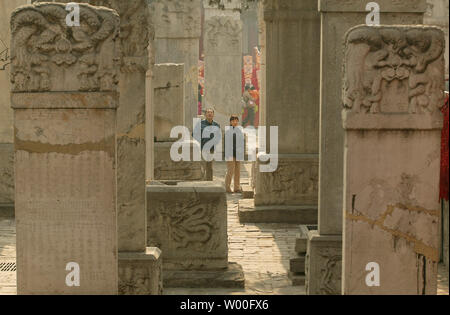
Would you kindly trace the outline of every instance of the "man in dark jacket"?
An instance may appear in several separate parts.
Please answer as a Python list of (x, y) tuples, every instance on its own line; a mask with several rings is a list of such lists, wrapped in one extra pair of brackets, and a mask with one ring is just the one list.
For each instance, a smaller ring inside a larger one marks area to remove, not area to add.
[[(220, 143), (221, 139), (220, 125), (214, 121), (214, 109), (208, 108), (205, 113), (206, 119), (197, 124), (194, 128), (194, 139), (198, 141), (201, 145), (201, 149), (203, 153), (204, 146), (208, 143), (208, 146), (211, 145), (210, 154), (214, 153), (214, 147)], [(210, 162), (206, 162), (206, 178), (209, 182), (213, 180), (212, 165), (212, 161)], [(203, 133), (206, 128), (209, 128), (206, 130), (214, 133), (208, 134), (208, 137), (203, 137)], [(200, 136), (200, 139), (197, 139), (196, 137)], [(200, 127), (200, 133), (198, 129), (199, 129)]]

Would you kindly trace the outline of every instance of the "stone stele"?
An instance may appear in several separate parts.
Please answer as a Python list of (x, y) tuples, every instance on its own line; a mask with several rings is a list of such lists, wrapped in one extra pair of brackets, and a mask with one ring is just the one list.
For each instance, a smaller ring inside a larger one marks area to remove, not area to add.
[[(11, 24), (11, 75), (12, 87), (11, 102), (14, 110), (16, 186), (17, 252), (17, 290), (19, 294), (118, 294), (118, 265), (116, 194), (116, 156), (115, 135), (118, 79), (119, 15), (113, 10), (80, 4), (80, 27), (72, 28), (65, 23), (67, 12), (62, 4), (44, 3), (21, 7), (12, 13)], [(67, 270), (68, 263), (75, 263), (79, 268), (79, 284), (71, 285), (71, 271), (76, 272), (76, 268)]]
[[(436, 294), (439, 253), (440, 207), (439, 198), (440, 146), (443, 119), (440, 109), (444, 104), (444, 56), (445, 46), (444, 33), (436, 27), (391, 26), (372, 27), (361, 26), (351, 29), (346, 36), (343, 97), (343, 123), (345, 131), (344, 180), (344, 229), (343, 294)], [(370, 286), (371, 270), (375, 273), (379, 271), (380, 285)], [(367, 272), (368, 263), (375, 263), (376, 267), (371, 266)]]

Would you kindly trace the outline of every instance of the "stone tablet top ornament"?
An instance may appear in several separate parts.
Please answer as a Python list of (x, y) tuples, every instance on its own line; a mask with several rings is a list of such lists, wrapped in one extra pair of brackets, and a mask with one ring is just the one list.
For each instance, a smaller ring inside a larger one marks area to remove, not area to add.
[(442, 80), (444, 76), (444, 34), (438, 27), (372, 26), (357, 26), (349, 31), (346, 36), (346, 52), (344, 68), (343, 102), (344, 108), (343, 118), (345, 129), (361, 128), (366, 129), (437, 129), (442, 128), (442, 119), (440, 110), (444, 104), (444, 91), (445, 87)]
[[(411, 29), (411, 27), (372, 27), (364, 26), (354, 28), (347, 33), (346, 40), (347, 51), (345, 72), (346, 78), (344, 89), (344, 107), (349, 110), (367, 113), (432, 113), (440, 110), (444, 104), (444, 87), (442, 83), (444, 51), (445, 44), (442, 30), (434, 27), (419, 27)], [(386, 106), (385, 98), (397, 98), (394, 108)], [(349, 60), (353, 60), (350, 65)]]
[(54, 3), (43, 3), (20, 7), (12, 13), (11, 24), (12, 39), (11, 52), (11, 60), (12, 64), (11, 81), (13, 85), (13, 92), (37, 92), (58, 91), (109, 92), (116, 91), (118, 82), (117, 71), (120, 65), (119, 44), (117, 40), (119, 33), (119, 17), (116, 12), (110, 9), (95, 7), (85, 4), (79, 4), (80, 10), (80, 26), (67, 26), (66, 19), (68, 12), (64, 4)]

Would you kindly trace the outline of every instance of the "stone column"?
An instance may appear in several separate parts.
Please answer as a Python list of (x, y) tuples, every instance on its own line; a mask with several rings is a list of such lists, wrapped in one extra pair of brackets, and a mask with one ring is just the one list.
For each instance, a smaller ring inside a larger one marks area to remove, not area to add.
[[(118, 245), (120, 253), (127, 253), (124, 259), (119, 254), (119, 269), (126, 269), (127, 279), (121, 278), (120, 293), (131, 293), (133, 286), (137, 290), (136, 294), (155, 294), (160, 292), (153, 292), (150, 287), (146, 289), (138, 288), (142, 277), (159, 277), (158, 265), (153, 264), (158, 258), (144, 253), (154, 253), (154, 251), (146, 248), (146, 197), (145, 193), (146, 177), (146, 143), (145, 138), (146, 128), (145, 124), (146, 116), (146, 74), (148, 70), (149, 54), (148, 47), (154, 35), (150, 21), (150, 10), (146, 0), (77, 0), (81, 2), (112, 8), (118, 12), (121, 18), (120, 31), (121, 46), (120, 85), (120, 105), (117, 112), (117, 201), (118, 223)], [(148, 269), (145, 276), (141, 277), (140, 272), (132, 263), (138, 261), (129, 258), (134, 253), (140, 261), (143, 256), (148, 258)], [(127, 283), (129, 287), (124, 292), (123, 283)], [(73, 2), (70, 0), (57, 0), (57, 2)], [(150, 281), (146, 278), (145, 283), (149, 285)], [(121, 270), (120, 275), (126, 274)]]
[(445, 53), (446, 64), (445, 71), (445, 76), (446, 80), (449, 80), (449, 0), (426, 0), (427, 4), (427, 10), (424, 17), (424, 24), (429, 25), (433, 25), (441, 27), (445, 33), (446, 44)]
[[(14, 110), (17, 247), (17, 290), (19, 294), (118, 294), (116, 184), (116, 157), (115, 134), (116, 110), (118, 103), (118, 76), (116, 72), (119, 48), (119, 16), (113, 10), (80, 4), (80, 29), (66, 26), (65, 19), (67, 12), (64, 5), (48, 3), (22, 7), (13, 12), (11, 19), (11, 80), (12, 84), (11, 103)], [(77, 283), (77, 271), (81, 282)]]
[(184, 180), (204, 180), (205, 176), (205, 162), (183, 161), (174, 162), (170, 155), (170, 149), (178, 139), (170, 137), (172, 128), (184, 125), (185, 115), (184, 116), (185, 102), (184, 91), (185, 85), (185, 69), (183, 64), (170, 64), (156, 64), (154, 67), (154, 76), (153, 80), (154, 96), (153, 105), (154, 103), (154, 155), (155, 159), (154, 166), (154, 179), (159, 181)]
[(260, 31), (266, 33), (263, 52), (266, 64), (265, 71), (266, 104), (264, 112), (266, 126), (278, 126), (278, 169), (271, 173), (263, 173), (259, 171), (261, 163), (257, 163), (255, 173), (255, 191), (254, 206), (251, 200), (241, 201), (239, 212), (241, 222), (253, 222), (313, 224), (317, 222), (317, 191), (319, 139), (319, 53), (320, 21), (317, 9), (317, 1), (271, 0), (263, 3), (264, 7), (260, 9), (265, 22)]
[[(439, 259), (440, 206), (439, 199), (440, 143), (443, 118), (440, 110), (444, 103), (444, 61), (445, 43), (444, 34), (440, 29), (432, 27), (394, 26), (371, 27), (361, 26), (349, 31), (346, 36), (343, 99), (344, 106), (343, 121), (345, 132), (344, 187), (344, 227), (343, 294), (437, 294), (437, 270)], [(368, 286), (366, 266), (370, 263), (375, 264), (380, 276), (379, 286)]]
[(0, 94), (0, 215), (2, 214), (10, 216), (14, 216), (14, 153), (13, 114), (10, 102), (10, 95), (6, 91), (10, 90), (9, 74), (10, 70), (10, 16), (12, 11), (16, 8), (22, 5), (27, 4), (27, 0), (14, 0), (10, 1), (0, 1), (0, 91), (5, 92)]
[(205, 107), (212, 107), (215, 111), (215, 120), (220, 124), (223, 130), (229, 123), (229, 117), (233, 114), (239, 115), (242, 109), (241, 103), (242, 97), (242, 25), (239, 12), (227, 9), (223, 10), (210, 8), (205, 5), (205, 25), (204, 44), (205, 66), (205, 90), (204, 94), (205, 102)]
[[(342, 89), (341, 80), (343, 53), (342, 45), (345, 32), (353, 26), (366, 23), (366, 1), (356, 0), (345, 1), (335, 0), (319, 0), (319, 9), (321, 16), (321, 80), (320, 90), (321, 96), (320, 139), (320, 162), (318, 231), (310, 231), (308, 243), (306, 288), (308, 294), (340, 294), (341, 290), (342, 232), (343, 168), (344, 132), (340, 123), (341, 115), (341, 99)], [(377, 2), (380, 6), (382, 24), (421, 24), (423, 20), (423, 14), (425, 10), (425, 0), (392, 1), (382, 0)], [(323, 275), (326, 271), (330, 275), (325, 281)]]
[(260, 126), (266, 126), (266, 118), (265, 114), (266, 102), (266, 54), (267, 56), (266, 47), (266, 24), (264, 20), (264, 6), (262, 2), (258, 2), (258, 24), (259, 40), (259, 44), (261, 52), (261, 65), (260, 74), (261, 78), (260, 89), (260, 108), (259, 112), (260, 116)]
[(193, 118), (197, 118), (198, 100), (198, 71), (199, 49), (199, 43), (201, 35), (201, 20), (202, 0), (158, 0), (152, 5), (154, 13), (155, 27), (155, 46), (156, 60), (156, 64), (171, 63), (185, 64), (185, 77), (184, 81), (185, 97), (185, 110), (184, 123), (188, 128), (192, 128)]

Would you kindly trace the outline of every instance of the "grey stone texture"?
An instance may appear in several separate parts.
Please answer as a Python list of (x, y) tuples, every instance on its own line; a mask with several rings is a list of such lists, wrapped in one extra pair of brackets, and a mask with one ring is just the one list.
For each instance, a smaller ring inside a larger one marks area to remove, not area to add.
[[(306, 294), (311, 295), (341, 295), (342, 259), (342, 237), (339, 235), (319, 235), (317, 230), (308, 231), (308, 238), (305, 270), (306, 274)], [(314, 260), (310, 261), (312, 256)]]
[(0, 179), (0, 212), (14, 212), (14, 158), (13, 154), (14, 150), (13, 111), (11, 108), (9, 91), (10, 89), (10, 66), (11, 58), (10, 43), (11, 39), (10, 32), (10, 16), (14, 9), (22, 5), (27, 4), (27, 0), (0, 1)]
[(204, 45), (205, 75), (205, 90), (204, 94), (205, 102), (205, 108), (213, 108), (215, 111), (215, 120), (221, 125), (222, 129), (229, 125), (229, 117), (233, 114), (238, 115), (241, 111), (242, 89), (242, 81), (241, 77), (242, 67), (242, 22), (227, 15), (225, 16), (213, 16), (209, 18), (205, 17)]
[[(336, 235), (342, 233), (342, 203), (343, 163), (344, 133), (340, 120), (341, 114), (342, 74), (343, 48), (344, 35), (353, 26), (366, 23), (366, 1), (352, 0), (343, 2), (339, 0), (319, 0), (319, 8), (321, 15), (321, 48), (324, 53), (321, 62), (321, 115), (320, 120), (321, 126), (319, 180), (320, 184), (319, 203), (319, 234)], [(385, 25), (396, 24), (422, 24), (426, 5), (425, 0), (406, 0), (393, 2), (389, 0), (377, 1), (380, 7), (380, 22)]]
[[(66, 27), (65, 20), (67, 13), (63, 4), (45, 3), (21, 7), (13, 12), (11, 19), (12, 38), (11, 53), (11, 80), (12, 84), (11, 103), (14, 110), (15, 146), (15, 163), (17, 238), (17, 293), (22, 294), (117, 294), (118, 273), (117, 266), (116, 158), (115, 137), (118, 81), (119, 17), (113, 10), (80, 4), (81, 29), (76, 33)], [(68, 286), (66, 265), (71, 262), (77, 263), (80, 268), (80, 286)], [(79, 39), (95, 35), (97, 40), (89, 45), (80, 45), (77, 55), (72, 53), (72, 47), (80, 44)], [(46, 38), (46, 49), (38, 45), (34, 37)], [(95, 72), (86, 72), (86, 66), (95, 68)], [(89, 22), (92, 28), (86, 28)]]
[[(171, 159), (170, 152), (171, 148), (174, 142), (154, 142), (155, 162), (154, 179), (159, 180), (193, 181), (202, 181), (206, 180), (206, 170), (207, 166), (205, 161), (180, 161), (176, 162)], [(192, 151), (194, 147), (198, 147), (198, 143), (194, 141), (187, 141), (186, 144), (188, 148)]]
[(254, 199), (245, 199), (239, 201), (239, 220), (241, 224), (248, 223), (285, 223), (308, 224), (317, 224), (317, 208), (309, 206), (299, 206), (285, 205), (255, 206), (255, 202)]
[[(343, 294), (436, 294), (439, 257), (439, 237), (441, 209), (439, 199), (440, 146), (443, 118), (440, 110), (444, 103), (445, 40), (443, 31), (435, 27), (393, 26), (373, 27), (361, 26), (350, 30), (346, 36), (343, 96), (343, 123), (345, 131), (344, 232), (344, 249)], [(366, 275), (365, 267), (370, 262), (376, 262), (381, 268), (381, 286), (369, 288), (363, 280)], [(395, 51), (389, 47), (399, 47)], [(375, 58), (382, 55), (383, 59)]]
[(155, 62), (159, 64), (162, 63), (176, 63), (185, 65), (184, 87), (185, 93), (184, 97), (185, 99), (184, 123), (187, 127), (192, 128), (192, 119), (197, 117), (198, 97), (198, 73), (199, 45), (201, 34), (201, 18), (202, 0), (158, 0), (153, 2), (151, 6), (154, 17), (155, 25)]
[(227, 222), (227, 213), (225, 188), (221, 185), (208, 182), (181, 182), (174, 185), (167, 185), (155, 183), (147, 186), (148, 200), (153, 200), (148, 205), (148, 244), (159, 248), (163, 251), (164, 257), (163, 264), (164, 270), (209, 270), (226, 269), (228, 265)]
[[(343, 1), (335, 0), (319, 0), (319, 9), (321, 16), (321, 72), (320, 135), (319, 192), (319, 205), (318, 230), (319, 236), (314, 236), (314, 241), (320, 242), (318, 238), (324, 236), (326, 241), (330, 235), (336, 240), (330, 243), (330, 251), (334, 252), (340, 247), (337, 243), (342, 232), (343, 175), (344, 145), (344, 132), (341, 124), (342, 62), (344, 57), (343, 46), (345, 33), (349, 28), (361, 24), (365, 24), (368, 11), (366, 11), (366, 1), (356, 0)], [(402, 1), (391, 2), (393, 1), (376, 1), (380, 7), (380, 23), (385, 24), (422, 24), (426, 6), (424, 0)], [(311, 267), (306, 281), (311, 283), (307, 291), (310, 294), (322, 294), (328, 291), (333, 292), (333, 290), (322, 290), (320, 285), (312, 285), (313, 280), (320, 278), (320, 270)], [(311, 250), (309, 261), (312, 266), (318, 264), (322, 258), (314, 255), (320, 251)], [(334, 284), (333, 288), (340, 288), (340, 285)], [(335, 281), (339, 281), (339, 277), (334, 277)], [(313, 247), (315, 242), (310, 242)]]
[(154, 108), (154, 136), (157, 141), (170, 141), (170, 134), (173, 127), (178, 126), (184, 126), (185, 114), (184, 116), (185, 104), (184, 91), (185, 87), (184, 82), (185, 73), (183, 64), (155, 64), (153, 70), (154, 74), (153, 81), (154, 96), (153, 100)]
[(119, 253), (119, 295), (163, 295), (163, 277), (161, 251), (157, 248), (152, 248), (148, 247), (145, 252), (139, 253)]
[[(268, 0), (262, 3), (260, 9), (260, 37), (262, 41), (263, 67), (263, 90), (262, 119), (266, 126), (278, 126), (278, 141), (279, 165), (277, 170), (272, 173), (259, 172), (261, 162), (257, 162), (254, 181), (255, 189), (255, 206), (273, 206), (275, 211), (281, 206), (290, 206), (316, 208), (317, 214), (319, 131), (319, 80), (320, 48), (318, 39), (320, 35), (320, 18), (317, 9), (317, 1)], [(303, 215), (299, 212), (296, 222), (308, 224), (312, 221), (299, 221)], [(286, 217), (276, 220), (288, 223), (290, 219)], [(298, 84), (298, 82), (308, 82), (308, 84)]]

